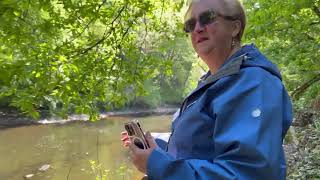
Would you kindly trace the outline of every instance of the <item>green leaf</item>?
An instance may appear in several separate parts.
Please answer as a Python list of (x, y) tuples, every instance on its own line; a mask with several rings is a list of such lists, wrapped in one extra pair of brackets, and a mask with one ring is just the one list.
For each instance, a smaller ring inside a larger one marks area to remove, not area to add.
[(13, 11), (13, 14), (18, 17), (22, 14), (21, 13), (17, 11)]

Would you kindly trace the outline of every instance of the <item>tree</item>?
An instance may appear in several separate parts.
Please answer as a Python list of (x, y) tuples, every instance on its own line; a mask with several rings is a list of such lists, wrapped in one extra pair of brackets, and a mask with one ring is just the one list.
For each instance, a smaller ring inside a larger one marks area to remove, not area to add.
[(290, 92), (294, 100), (298, 100), (302, 96), (309, 100), (311, 100), (318, 96), (320, 91), (320, 55), (320, 4), (319, 0), (285, 0), (281, 1), (271, 0), (243, 0), (247, 10), (248, 22), (248, 26), (245, 38), (247, 42), (254, 42), (276, 63), (277, 63), (282, 71), (286, 85)]
[[(6, 0), (0, 2), (0, 69), (1, 73), (0, 80), (0, 98), (9, 97), (10, 105), (18, 108), (23, 112), (35, 118), (39, 117), (39, 109), (48, 108), (53, 112), (66, 115), (71, 109), (78, 113), (89, 114), (93, 120), (97, 114), (96, 103), (100, 101), (107, 102), (107, 107), (120, 106), (124, 104), (132, 92), (143, 94), (143, 82), (147, 79), (152, 77), (157, 69), (168, 65), (167, 61), (162, 61), (162, 59), (154, 56), (143, 48), (148, 32), (158, 32), (151, 45), (155, 46), (158, 39), (169, 37), (170, 32), (177, 28), (175, 24), (179, 18), (175, 13), (179, 11), (183, 5), (183, 1), (166, 2), (161, 0), (115, 0), (111, 1), (85, 0)], [(170, 16), (166, 16), (165, 12), (169, 12)]]

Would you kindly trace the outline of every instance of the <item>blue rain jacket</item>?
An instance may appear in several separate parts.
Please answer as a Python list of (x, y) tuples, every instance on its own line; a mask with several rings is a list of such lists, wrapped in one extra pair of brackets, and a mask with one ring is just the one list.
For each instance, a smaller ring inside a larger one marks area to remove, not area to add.
[(282, 145), (284, 137), (292, 121), (292, 108), (290, 99), (281, 80), (281, 76), (277, 67), (273, 64), (252, 44), (244, 46), (224, 63), (215, 75), (208, 74), (203, 77), (198, 86), (184, 101), (180, 109), (180, 115), (172, 122), (172, 133), (166, 149), (157, 148), (150, 154), (147, 164), (147, 176), (153, 180), (191, 180), (195, 179), (226, 180), (284, 180), (286, 175), (286, 169), (284, 153)]

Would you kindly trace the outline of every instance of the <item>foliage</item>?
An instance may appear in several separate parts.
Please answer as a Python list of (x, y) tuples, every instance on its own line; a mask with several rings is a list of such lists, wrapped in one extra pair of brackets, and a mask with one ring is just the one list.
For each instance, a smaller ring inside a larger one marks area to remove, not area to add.
[[(193, 83), (190, 83), (189, 79), (194, 76), (193, 70), (198, 68), (193, 68), (194, 60), (194, 52), (192, 48), (190, 43), (187, 42), (185, 36), (181, 32), (177, 33), (176, 38), (172, 40), (164, 40), (157, 49), (159, 55), (163, 57), (162, 59), (168, 59), (170, 63), (168, 66), (159, 70), (154, 78), (147, 80), (144, 85), (146, 91), (146, 95), (134, 98), (131, 105), (140, 105), (144, 104), (149, 107), (157, 107), (168, 104), (172, 105), (176, 105), (180, 104), (190, 89), (195, 87)], [(190, 81), (197, 81), (194, 78)], [(198, 76), (199, 77), (199, 74), (195, 74)]]
[(120, 165), (119, 167), (114, 170), (109, 170), (111, 169), (104, 170), (101, 165), (102, 164), (99, 164), (95, 161), (94, 160), (90, 160), (90, 166), (93, 174), (95, 174), (96, 178), (94, 179), (99, 180), (106, 180), (121, 179), (125, 180), (126, 179), (132, 179), (132, 176), (133, 170), (130, 168), (125, 164)]
[[(25, 0), (21, 1), (13, 0), (0, 1), (0, 69), (1, 73), (0, 80), (0, 98), (9, 97), (10, 105), (18, 108), (23, 112), (35, 118), (39, 117), (39, 109), (49, 109), (53, 112), (65, 116), (70, 109), (78, 113), (89, 114), (91, 118), (95, 119), (97, 114), (96, 103), (100, 101), (107, 102), (106, 108), (121, 106), (131, 97), (132, 93), (144, 94), (143, 87), (145, 80), (154, 77), (156, 72), (170, 64), (170, 60), (165, 60), (149, 51), (157, 47), (159, 39), (172, 39), (176, 37), (170, 33), (177, 27), (178, 16), (174, 14), (182, 7), (183, 1), (166, 2), (159, 0), (120, 0), (108, 1), (88, 0), (84, 1), (76, 0)], [(153, 34), (152, 42), (147, 38)], [(143, 45), (148, 41), (148, 46)], [(158, 32), (154, 34), (148, 32)]]
[(297, 100), (303, 95), (307, 102), (315, 98), (320, 93), (320, 58), (320, 0), (285, 0), (281, 1), (271, 0), (243, 0), (247, 10), (248, 21), (248, 25), (245, 37), (246, 41), (255, 43), (278, 65), (282, 71), (286, 85), (294, 99)]
[[(8, 104), (18, 108), (27, 115), (37, 118), (41, 109), (48, 109), (53, 113), (63, 116), (70, 112), (89, 114), (92, 120), (97, 117), (97, 103), (108, 109), (141, 102), (149, 106), (156, 106), (168, 103), (177, 104), (196, 84), (195, 79), (204, 72), (199, 68), (190, 45), (185, 42), (185, 36), (181, 33), (182, 21), (186, 0), (165, 1), (161, 0), (63, 0), (2, 0), (0, 4), (0, 106)], [(248, 23), (244, 42), (254, 42), (272, 60), (280, 66), (286, 86), (295, 100), (299, 100), (296, 105), (303, 107), (318, 96), (320, 91), (320, 33), (320, 9), (319, 0), (280, 1), (272, 0), (242, 0), (247, 10)]]

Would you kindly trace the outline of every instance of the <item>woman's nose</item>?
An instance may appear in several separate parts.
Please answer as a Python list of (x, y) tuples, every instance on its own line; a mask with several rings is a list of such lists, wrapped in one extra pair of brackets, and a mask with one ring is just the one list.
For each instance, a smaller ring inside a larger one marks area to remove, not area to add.
[(199, 22), (200, 21), (197, 21), (194, 29), (194, 32), (199, 33), (203, 32), (205, 27), (205, 26), (202, 27)]

